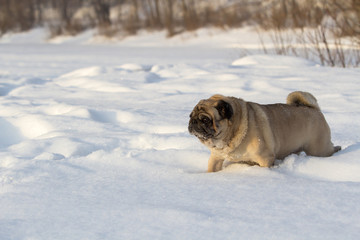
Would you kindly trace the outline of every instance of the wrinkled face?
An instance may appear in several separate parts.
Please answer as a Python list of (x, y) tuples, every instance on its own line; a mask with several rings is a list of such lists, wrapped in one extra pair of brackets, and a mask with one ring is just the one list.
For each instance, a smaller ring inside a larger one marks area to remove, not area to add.
[(195, 107), (193, 111), (192, 111), (190, 115), (190, 119), (188, 127), (189, 132), (194, 135), (200, 139), (200, 141), (204, 142), (210, 139), (215, 139), (222, 133), (220, 132), (224, 129), (220, 126), (224, 123), (221, 121), (228, 120), (233, 116), (231, 105), (222, 100), (218, 101), (206, 100), (201, 100)]

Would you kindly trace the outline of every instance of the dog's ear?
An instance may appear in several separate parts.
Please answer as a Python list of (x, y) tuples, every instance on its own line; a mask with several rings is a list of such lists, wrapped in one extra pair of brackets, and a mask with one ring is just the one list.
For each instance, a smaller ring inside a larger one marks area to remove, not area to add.
[(233, 114), (233, 110), (232, 106), (228, 103), (222, 100), (220, 100), (217, 105), (216, 108), (218, 111), (221, 117), (224, 119), (224, 118), (229, 119), (231, 118)]

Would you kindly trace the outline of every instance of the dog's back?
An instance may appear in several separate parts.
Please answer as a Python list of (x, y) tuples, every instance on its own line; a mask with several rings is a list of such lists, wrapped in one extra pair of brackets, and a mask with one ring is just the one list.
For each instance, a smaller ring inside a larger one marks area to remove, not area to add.
[[(331, 141), (331, 134), (330, 129), (322, 113), (315, 97), (311, 94), (307, 92), (296, 91), (289, 94), (287, 98), (287, 104), (278, 104), (262, 105), (262, 107), (268, 117), (275, 139), (277, 148), (277, 157), (281, 158), (293, 152), (305, 151), (308, 155), (328, 157), (342, 148), (338, 146), (334, 147)], [(281, 150), (286, 148), (286, 151)]]

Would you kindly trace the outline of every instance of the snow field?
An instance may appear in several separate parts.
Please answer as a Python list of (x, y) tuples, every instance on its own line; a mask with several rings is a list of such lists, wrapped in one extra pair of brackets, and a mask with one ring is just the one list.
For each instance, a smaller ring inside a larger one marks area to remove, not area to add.
[[(0, 239), (9, 239), (358, 239), (360, 235), (360, 155), (359, 69), (326, 68), (298, 58), (260, 55), (229, 59), (229, 50), (198, 46), (207, 42), (200, 34), (199, 41), (194, 40), (182, 47), (147, 47), (149, 43), (139, 37), (124, 42), (125, 46), (84, 46), (71, 43), (25, 45), (16, 41), (0, 44), (0, 111)], [(199, 100), (217, 93), (241, 97), (246, 100), (267, 103), (284, 102), (288, 93), (297, 90), (308, 91), (314, 94), (330, 126), (335, 145), (341, 145), (343, 150), (328, 158), (313, 157), (302, 154), (289, 156), (272, 168), (251, 167), (241, 164), (229, 164), (222, 172), (205, 174), (210, 153), (198, 140), (187, 132), (188, 115)], [(125, 44), (143, 44), (132, 49)], [(23, 47), (23, 55), (15, 49)]]

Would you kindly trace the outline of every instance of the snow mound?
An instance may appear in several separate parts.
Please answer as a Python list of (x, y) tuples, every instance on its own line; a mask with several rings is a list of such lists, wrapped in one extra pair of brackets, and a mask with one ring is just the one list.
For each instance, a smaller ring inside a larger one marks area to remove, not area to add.
[(132, 71), (139, 71), (143, 70), (143, 67), (141, 65), (137, 64), (126, 63), (128, 64), (124, 64), (119, 67), (121, 69)]
[(45, 30), (42, 28), (36, 28), (30, 30), (26, 32), (16, 33), (8, 32), (10, 33), (5, 33), (0, 39), (0, 44), (5, 44), (9, 43), (14, 44), (26, 44), (43, 43), (46, 38), (47, 38), (47, 34)]
[(126, 86), (121, 86), (116, 82), (119, 80), (104, 78), (99, 78), (105, 74), (110, 73), (115, 70), (113, 69), (115, 68), (109, 69), (97, 66), (86, 68), (76, 70), (62, 75), (57, 79), (56, 83), (63, 87), (73, 87), (91, 90), (96, 91), (114, 93), (129, 92), (134, 91)]
[(9, 146), (20, 142), (23, 140), (23, 136), (19, 129), (12, 124), (6, 120), (2, 118), (0, 118), (0, 129), (1, 133), (0, 144), (0, 148)]
[(231, 66), (242, 67), (249, 67), (253, 66), (267, 68), (298, 68), (305, 67), (314, 66), (315, 64), (307, 60), (299, 58), (287, 56), (269, 55), (251, 55), (236, 60), (232, 62)]
[[(357, 159), (357, 157), (360, 153), (360, 144), (354, 144), (337, 153), (333, 156), (328, 158), (324, 158), (305, 156), (304, 155), (300, 156), (294, 155), (287, 157), (285, 161), (280, 166), (288, 171), (299, 175), (306, 176), (312, 178), (320, 179), (328, 181), (341, 182), (360, 182), (360, 178), (359, 174), (360, 168), (360, 163)], [(340, 156), (347, 155), (349, 158), (344, 159)]]
[(51, 124), (46, 119), (41, 116), (31, 115), (25, 115), (20, 117), (19, 117), (14, 120), (14, 125), (18, 127), (23, 136), (27, 137), (28, 138), (35, 138), (40, 137), (45, 134), (50, 132), (54, 129)]

